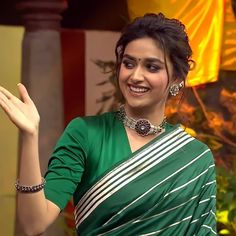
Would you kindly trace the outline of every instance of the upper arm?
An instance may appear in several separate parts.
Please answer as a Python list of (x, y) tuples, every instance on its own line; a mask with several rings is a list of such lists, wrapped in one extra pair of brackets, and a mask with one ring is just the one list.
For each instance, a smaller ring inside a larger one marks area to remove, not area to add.
[[(71, 198), (74, 193), (80, 182), (84, 172), (87, 152), (87, 142), (86, 127), (81, 119), (76, 119), (69, 124), (60, 138), (58, 142), (50, 159), (48, 169), (45, 175), (46, 182), (45, 189), (45, 195), (47, 199), (55, 204), (61, 210), (63, 209)], [(50, 208), (54, 209), (53, 205), (49, 204)]]
[(52, 224), (56, 219), (59, 215), (61, 210), (60, 209), (58, 206), (51, 201), (50, 200), (46, 200), (47, 204), (47, 216), (48, 220), (47, 218), (48, 225)]

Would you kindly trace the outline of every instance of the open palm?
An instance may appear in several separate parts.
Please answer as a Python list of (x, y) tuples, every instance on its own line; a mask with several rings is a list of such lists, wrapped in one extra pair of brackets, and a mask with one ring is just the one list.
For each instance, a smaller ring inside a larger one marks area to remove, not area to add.
[(4, 88), (0, 86), (0, 106), (4, 111), (10, 119), (18, 128), (24, 132), (30, 133), (34, 133), (38, 129), (40, 118), (37, 109), (29, 96), (27, 91), (24, 85), (20, 83), (19, 85), (18, 83), (19, 94), (20, 92), (21, 99), (18, 98), (12, 94), (7, 90)]

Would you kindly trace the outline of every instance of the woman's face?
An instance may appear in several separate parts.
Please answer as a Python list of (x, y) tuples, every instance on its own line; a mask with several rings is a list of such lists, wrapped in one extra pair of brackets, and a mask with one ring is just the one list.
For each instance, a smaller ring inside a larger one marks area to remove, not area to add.
[[(139, 108), (151, 110), (161, 108), (164, 106), (168, 95), (169, 86), (168, 81), (172, 79), (173, 70), (168, 58), (166, 58), (167, 62), (168, 69), (168, 73), (166, 68), (163, 51), (159, 48), (156, 42), (151, 38), (141, 38), (130, 42), (126, 47), (124, 53), (121, 64), (119, 74), (119, 86), (122, 93), (124, 97), (127, 108)], [(169, 73), (169, 80), (168, 78), (168, 74)]]

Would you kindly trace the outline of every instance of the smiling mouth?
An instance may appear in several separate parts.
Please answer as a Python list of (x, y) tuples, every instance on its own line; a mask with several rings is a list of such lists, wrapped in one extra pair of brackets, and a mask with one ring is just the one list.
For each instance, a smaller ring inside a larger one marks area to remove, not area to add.
[(138, 94), (142, 94), (147, 92), (151, 89), (144, 87), (140, 87), (129, 85), (129, 88), (131, 92)]

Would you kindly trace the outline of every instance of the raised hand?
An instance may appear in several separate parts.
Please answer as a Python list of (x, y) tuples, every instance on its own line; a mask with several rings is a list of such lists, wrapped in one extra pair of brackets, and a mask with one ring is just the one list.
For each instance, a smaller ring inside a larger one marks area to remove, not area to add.
[(7, 90), (4, 88), (0, 86), (0, 106), (4, 111), (12, 122), (22, 131), (31, 134), (33, 134), (38, 131), (38, 129), (40, 118), (36, 107), (30, 97), (24, 85), (20, 83), (19, 82), (18, 87), (21, 98), (21, 100), (12, 94)]

